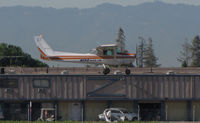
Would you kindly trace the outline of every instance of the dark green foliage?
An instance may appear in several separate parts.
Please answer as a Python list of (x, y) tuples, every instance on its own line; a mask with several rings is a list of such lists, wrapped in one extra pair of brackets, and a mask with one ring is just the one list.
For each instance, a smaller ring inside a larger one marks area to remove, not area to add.
[(153, 47), (152, 38), (149, 38), (148, 43), (146, 49), (144, 53), (144, 66), (147, 67), (156, 67), (161, 66), (157, 64), (157, 61), (158, 59), (155, 55)]
[(196, 36), (195, 36), (192, 42), (192, 49), (191, 47), (192, 53), (192, 60), (191, 67), (200, 67), (200, 39), (198, 35)]
[(125, 39), (126, 41), (123, 29), (120, 27), (118, 31), (118, 36), (116, 41), (117, 43), (118, 48), (120, 51), (121, 52), (127, 52), (127, 50), (125, 50)]
[(186, 40), (182, 46), (183, 50), (182, 48), (182, 51), (180, 51), (180, 55), (177, 60), (180, 62), (181, 62), (183, 68), (184, 67), (188, 67), (191, 61), (192, 55), (191, 51), (192, 47), (190, 43), (189, 44), (187, 38)]
[(183, 61), (182, 63), (182, 67), (188, 67), (188, 65), (186, 61)]
[(137, 66), (141, 68), (144, 67), (157, 67), (161, 65), (157, 64), (157, 62), (158, 58), (155, 56), (153, 47), (152, 40), (150, 37), (147, 44), (145, 39), (144, 38), (140, 36), (139, 38), (140, 42), (138, 46), (136, 48), (136, 52), (137, 56), (136, 61)]
[(7, 66), (16, 66), (33, 67), (47, 67), (48, 65), (44, 63), (39, 61), (39, 60), (34, 59), (28, 54), (23, 52), (21, 48), (13, 45), (9, 45), (5, 43), (0, 43), (0, 66), (6, 67)]
[(136, 59), (136, 64), (138, 68), (139, 66), (141, 69), (144, 65), (144, 54), (146, 46), (146, 42), (144, 38), (140, 36), (141, 37), (138, 37), (140, 41), (139, 45), (137, 46), (136, 47), (136, 56), (137, 54)]

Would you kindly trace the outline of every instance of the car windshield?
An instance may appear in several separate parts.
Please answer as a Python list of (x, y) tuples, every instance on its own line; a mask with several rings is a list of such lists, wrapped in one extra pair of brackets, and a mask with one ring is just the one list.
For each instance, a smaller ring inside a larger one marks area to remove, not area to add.
[(119, 113), (121, 112), (117, 110), (113, 110), (110, 112), (115, 113)]
[(121, 109), (122, 112), (125, 113), (131, 113), (129, 111), (125, 109)]

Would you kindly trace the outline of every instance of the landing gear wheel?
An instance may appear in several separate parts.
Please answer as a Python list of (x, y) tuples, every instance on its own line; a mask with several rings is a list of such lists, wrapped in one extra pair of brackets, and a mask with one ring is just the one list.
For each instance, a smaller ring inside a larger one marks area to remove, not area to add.
[(106, 75), (110, 72), (110, 69), (109, 68), (105, 68), (103, 72), (105, 76)]
[(130, 75), (131, 72), (130, 69), (126, 69), (125, 71), (126, 75)]

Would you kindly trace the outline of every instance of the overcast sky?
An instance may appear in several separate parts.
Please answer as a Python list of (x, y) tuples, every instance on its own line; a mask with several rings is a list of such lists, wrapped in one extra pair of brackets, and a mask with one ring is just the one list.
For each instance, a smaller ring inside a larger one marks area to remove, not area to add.
[(62, 8), (89, 8), (94, 7), (100, 4), (104, 3), (108, 3), (119, 4), (123, 6), (132, 5), (137, 5), (142, 3), (149, 2), (161, 1), (166, 3), (177, 4), (181, 4), (198, 5), (199, 7), (200, 3), (200, 0), (0, 0), (0, 7), (5, 6), (14, 6), (18, 5), (29, 6), (38, 6), (45, 7)]

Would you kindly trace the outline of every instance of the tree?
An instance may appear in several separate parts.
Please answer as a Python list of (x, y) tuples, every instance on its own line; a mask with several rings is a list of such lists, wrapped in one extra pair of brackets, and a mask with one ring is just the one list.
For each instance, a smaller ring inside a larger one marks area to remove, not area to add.
[(144, 55), (145, 49), (146, 45), (145, 47), (146, 43), (144, 38), (140, 36), (141, 37), (138, 37), (140, 41), (139, 45), (137, 46), (136, 47), (136, 61), (137, 67), (138, 67), (142, 68), (144, 63)]
[(188, 43), (188, 39), (185, 39), (185, 41), (183, 45), (182, 46), (183, 50), (182, 48), (182, 51), (180, 51), (180, 55), (177, 59), (180, 63), (181, 61), (181, 66), (184, 67), (188, 67), (191, 61), (192, 56), (192, 52), (191, 51), (192, 47), (191, 44)]
[(192, 53), (192, 59), (191, 66), (194, 67), (200, 67), (200, 39), (198, 35), (196, 36), (195, 36), (192, 42), (192, 49), (191, 47)]
[(126, 52), (125, 47), (125, 39), (126, 41), (123, 29), (120, 27), (118, 31), (118, 36), (116, 41), (117, 43), (118, 50), (123, 53), (124, 52)]
[(153, 47), (152, 38), (150, 38), (149, 37), (148, 42), (146, 49), (144, 53), (144, 66), (147, 67), (157, 67), (161, 65), (157, 64), (157, 61), (158, 59), (155, 55)]
[(5, 43), (0, 43), (0, 66), (5, 66), (3, 67), (10, 66), (18, 66), (35, 67), (48, 67), (48, 65), (44, 63), (39, 61), (39, 60), (34, 59), (28, 54), (23, 52), (21, 48), (13, 45), (9, 45)]

